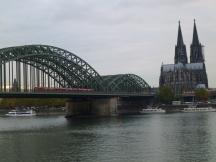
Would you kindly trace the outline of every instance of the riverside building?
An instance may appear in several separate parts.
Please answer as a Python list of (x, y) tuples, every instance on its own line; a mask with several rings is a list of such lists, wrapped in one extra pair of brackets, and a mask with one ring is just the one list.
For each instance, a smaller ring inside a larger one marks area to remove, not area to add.
[(160, 87), (163, 86), (167, 86), (171, 88), (176, 96), (180, 95), (184, 92), (188, 92), (192, 91), (196, 88), (208, 88), (208, 80), (206, 71), (204, 54), (203, 50), (203, 46), (199, 41), (195, 20), (194, 21), (193, 37), (192, 42), (190, 49), (190, 62), (188, 62), (186, 47), (184, 43), (181, 28), (180, 21), (179, 24), (178, 33), (177, 44), (175, 47), (175, 51), (174, 64), (162, 64), (161, 68), (161, 72), (159, 82)]

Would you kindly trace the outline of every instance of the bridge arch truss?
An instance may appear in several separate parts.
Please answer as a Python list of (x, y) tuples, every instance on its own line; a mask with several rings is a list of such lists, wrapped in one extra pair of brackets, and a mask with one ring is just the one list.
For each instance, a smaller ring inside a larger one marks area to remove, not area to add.
[(121, 74), (117, 75), (111, 75), (103, 76), (103, 83), (105, 86), (107, 91), (116, 92), (132, 92), (136, 93), (138, 92), (142, 93), (145, 92), (149, 92), (150, 88), (150, 87), (146, 81), (140, 77), (134, 74)]
[(132, 93), (130, 92), (138, 93), (147, 92), (150, 90), (150, 86), (146, 82), (145, 80), (138, 76), (133, 74), (124, 74), (114, 75), (100, 76), (98, 72), (93, 68), (85, 61), (76, 55), (66, 50), (57, 47), (45, 45), (27, 45), (23, 46), (20, 46), (4, 48), (0, 49), (0, 92), (6, 92), (15, 91), (20, 92), (25, 91), (23, 92), (33, 91), (35, 87), (58, 88), (82, 88), (93, 89), (94, 91), (105, 92), (117, 92)]
[(13, 89), (16, 84), (19, 91), (23, 90), (24, 91), (32, 90), (36, 87), (59, 87), (70, 88), (74, 87), (81, 88), (90, 88), (96, 90), (102, 90), (103, 88), (101, 85), (102, 79), (100, 75), (86, 62), (82, 59), (76, 55), (63, 49), (57, 47), (45, 45), (28, 45), (24, 46), (11, 47), (0, 49), (0, 91), (9, 91)]

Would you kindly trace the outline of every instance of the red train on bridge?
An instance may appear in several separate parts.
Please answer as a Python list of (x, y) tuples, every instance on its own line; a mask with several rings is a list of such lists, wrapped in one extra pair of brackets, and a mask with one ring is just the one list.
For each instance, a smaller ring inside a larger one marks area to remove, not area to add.
[(94, 89), (82, 88), (56, 88), (40, 87), (34, 87), (34, 92), (47, 92), (60, 93), (64, 93), (79, 92), (90, 92), (94, 91)]

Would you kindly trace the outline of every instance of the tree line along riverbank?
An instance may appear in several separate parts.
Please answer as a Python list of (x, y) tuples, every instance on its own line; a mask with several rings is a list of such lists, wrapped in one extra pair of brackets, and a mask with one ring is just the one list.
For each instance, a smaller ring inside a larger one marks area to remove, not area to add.
[(65, 99), (61, 99), (45, 98), (4, 98), (0, 99), (0, 109), (3, 108), (10, 108), (18, 106), (39, 106), (37, 107), (43, 106), (54, 107), (65, 106)]

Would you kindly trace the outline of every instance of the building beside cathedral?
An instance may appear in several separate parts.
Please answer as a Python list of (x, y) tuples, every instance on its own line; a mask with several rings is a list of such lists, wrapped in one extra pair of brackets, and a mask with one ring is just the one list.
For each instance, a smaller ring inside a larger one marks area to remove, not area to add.
[(174, 64), (162, 64), (161, 68), (161, 72), (159, 82), (160, 87), (162, 86), (166, 86), (170, 87), (173, 91), (175, 95), (180, 95), (184, 92), (188, 92), (192, 91), (197, 88), (208, 88), (208, 82), (205, 64), (205, 60), (203, 51), (203, 47), (199, 40), (195, 21), (194, 20), (194, 25), (192, 43), (190, 47), (190, 62), (188, 61), (186, 47), (184, 43), (181, 29), (180, 22), (179, 23), (178, 33), (177, 44), (175, 47), (175, 51)]

